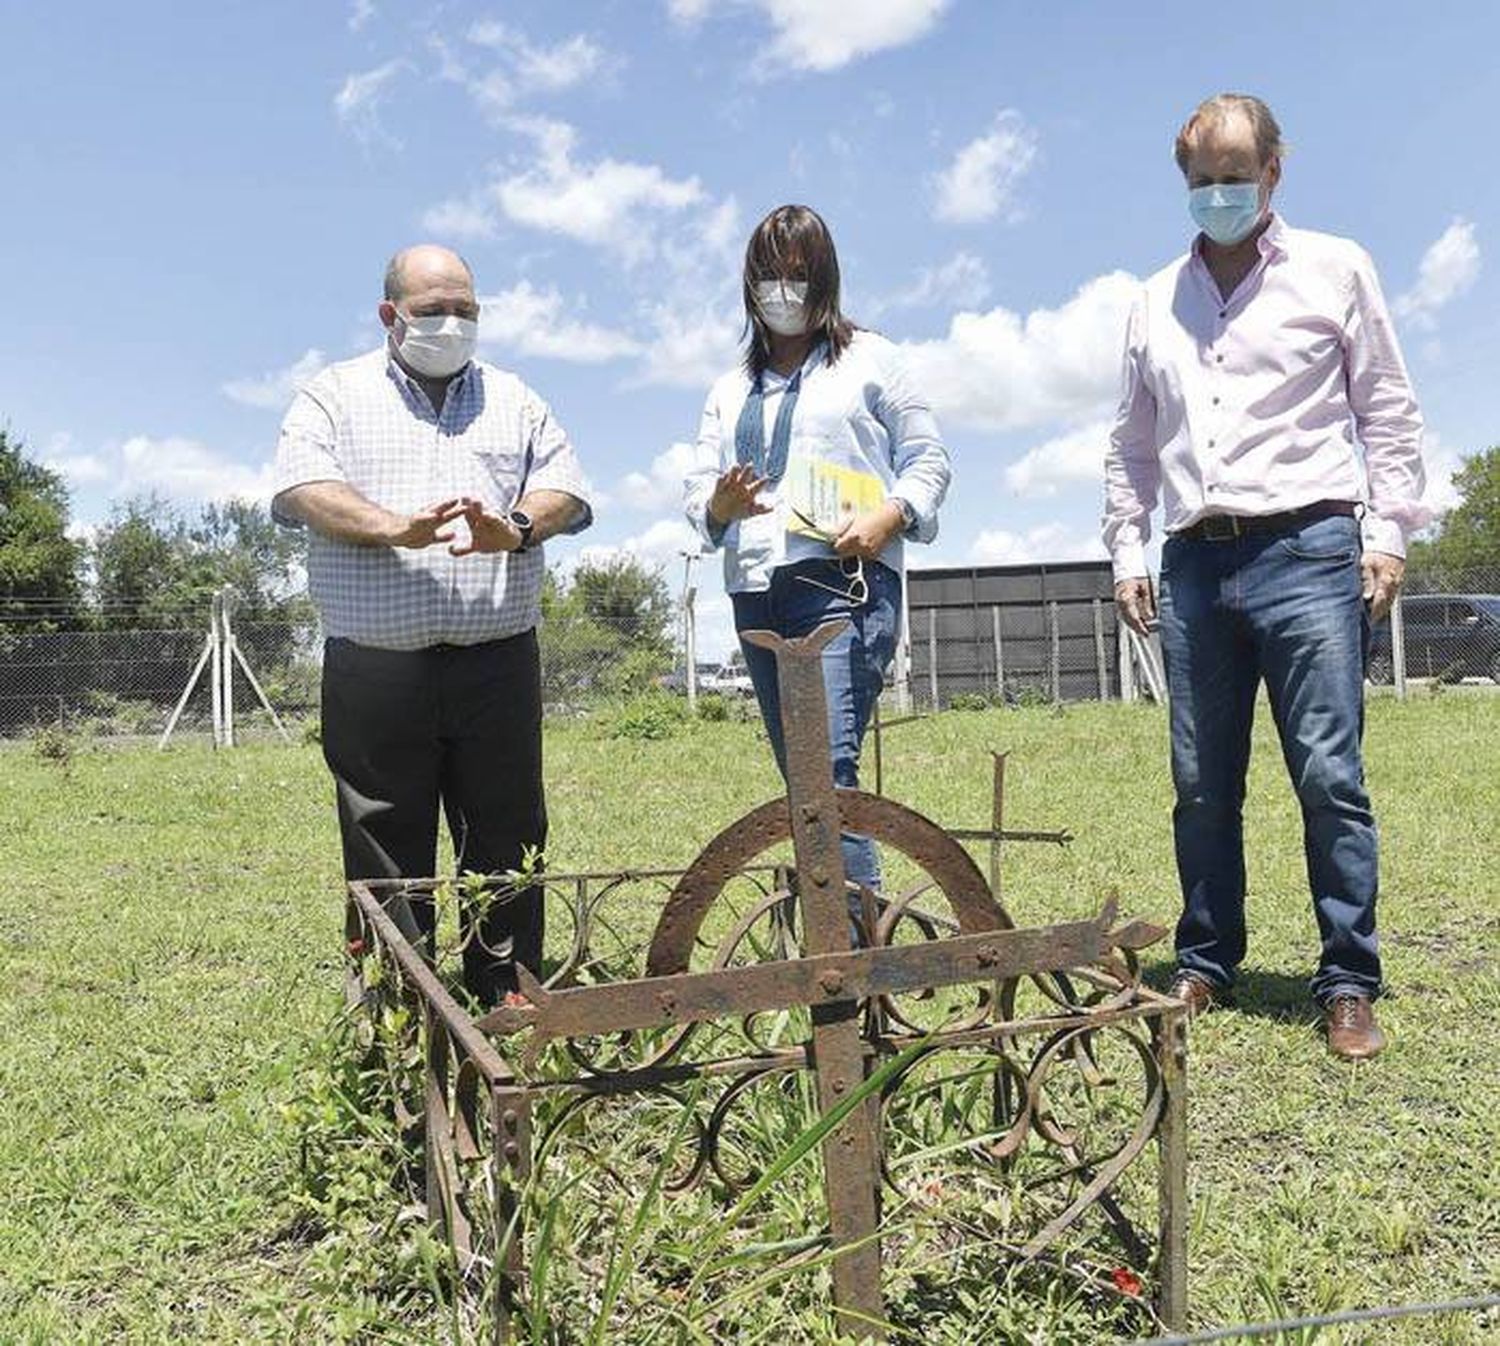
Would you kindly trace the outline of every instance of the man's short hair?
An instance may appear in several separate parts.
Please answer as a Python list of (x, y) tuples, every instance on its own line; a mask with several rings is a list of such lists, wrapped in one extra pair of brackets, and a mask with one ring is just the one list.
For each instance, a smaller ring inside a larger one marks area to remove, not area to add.
[(1268, 106), (1260, 99), (1251, 95), (1234, 93), (1221, 93), (1204, 100), (1195, 110), (1178, 133), (1175, 144), (1175, 159), (1180, 170), (1186, 175), (1189, 158), (1201, 133), (1209, 126), (1221, 124), (1235, 115), (1242, 115), (1251, 123), (1259, 161), (1263, 168), (1272, 158), (1281, 158), (1286, 152), (1279, 125)]
[[(395, 303), (405, 296), (405, 263), (408, 255), (414, 250), (411, 246), (398, 251), (391, 257), (385, 272), (383, 286), (383, 296), (385, 300)], [(471, 284), (473, 283), (473, 269), (465, 258), (455, 253), (458, 260), (468, 274)]]

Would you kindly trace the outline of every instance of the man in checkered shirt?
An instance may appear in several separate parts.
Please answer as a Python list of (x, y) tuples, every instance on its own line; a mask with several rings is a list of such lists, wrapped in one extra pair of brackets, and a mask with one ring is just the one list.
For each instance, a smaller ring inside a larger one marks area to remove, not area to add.
[[(335, 780), (347, 878), (415, 877), (435, 874), (438, 805), (445, 811), (460, 873), (519, 869), (547, 837), (542, 783), (540, 670), (536, 632), (545, 567), (541, 543), (551, 535), (581, 531), (592, 521), (587, 485), (568, 439), (545, 403), (515, 376), (473, 357), (479, 310), (469, 266), (448, 249), (425, 245), (405, 249), (389, 263), (379, 315), (388, 337), (383, 348), (327, 368), (299, 392), (283, 423), (277, 452), (273, 512), (281, 523), (309, 528), (309, 587), (326, 635), (322, 698), (322, 748)], [(514, 963), (539, 970), (543, 930), (541, 889), (530, 887), (480, 913), (465, 908), (464, 975), (468, 990), (487, 1006), (516, 985)], [(420, 903), (415, 915), (429, 937), (434, 917), (431, 903)]]

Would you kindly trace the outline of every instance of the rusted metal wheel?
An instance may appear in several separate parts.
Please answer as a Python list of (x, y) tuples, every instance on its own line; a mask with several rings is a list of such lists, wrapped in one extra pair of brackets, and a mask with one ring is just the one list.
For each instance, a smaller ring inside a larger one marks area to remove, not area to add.
[[(890, 799), (856, 790), (836, 789), (841, 830), (866, 834), (878, 843), (907, 857), (928, 875), (935, 890), (945, 897), (964, 934), (1015, 927), (993, 895), (983, 874), (962, 845), (928, 818)], [(648, 953), (646, 975), (661, 976), (686, 972), (706, 916), (731, 879), (770, 848), (792, 839), (791, 819), (787, 799), (778, 798), (760, 805), (721, 832), (700, 854), (676, 885), (660, 915)]]

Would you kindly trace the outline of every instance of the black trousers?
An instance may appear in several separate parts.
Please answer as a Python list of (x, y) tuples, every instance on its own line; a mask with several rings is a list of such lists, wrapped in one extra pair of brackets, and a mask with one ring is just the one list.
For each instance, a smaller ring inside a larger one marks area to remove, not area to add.
[[(346, 879), (435, 876), (438, 810), (441, 803), (453, 839), (457, 872), (491, 873), (520, 868), (527, 847), (543, 848), (547, 829), (542, 777), (540, 664), (535, 631), (473, 646), (438, 646), (411, 652), (374, 649), (341, 638), (326, 641), (322, 690), (323, 755), (335, 779)], [(464, 983), (486, 1007), (516, 986), (515, 962), (540, 972), (544, 907), (539, 885), (491, 902), (481, 919), (469, 903), (462, 912)], [(412, 904), (420, 927), (430, 938), (436, 916), (431, 901)]]

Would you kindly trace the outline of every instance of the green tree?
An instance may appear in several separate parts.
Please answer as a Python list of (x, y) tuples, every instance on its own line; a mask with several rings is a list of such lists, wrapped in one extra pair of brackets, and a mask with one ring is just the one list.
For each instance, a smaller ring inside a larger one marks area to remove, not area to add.
[(1462, 502), (1443, 517), (1433, 538), (1417, 542), (1410, 548), (1409, 563), (1413, 571), (1427, 577), (1449, 576), (1459, 579), (1466, 572), (1488, 570), (1500, 571), (1500, 446), (1493, 446), (1483, 452), (1467, 457), (1451, 480), (1462, 496)]
[(670, 651), (675, 607), (660, 569), (649, 568), (631, 555), (618, 555), (608, 562), (582, 564), (574, 574), (570, 593), (583, 613), (592, 621), (616, 634), (632, 648)]
[(196, 515), (186, 515), (158, 496), (139, 497), (118, 505), (95, 541), (94, 556), (97, 594), (102, 613), (113, 627), (172, 627), (206, 618), (214, 592), (227, 585), (237, 592), (236, 620), (243, 622), (309, 622), (312, 614), (301, 584), (305, 553), (304, 535), (279, 528), (262, 506), (239, 501), (203, 507)]
[(82, 590), (80, 579), (81, 546), (68, 537), (68, 493), (61, 476), (26, 457), (22, 443), (13, 441), (0, 428), (0, 629), (54, 630), (75, 625), (80, 617)]
[(545, 693), (550, 701), (572, 701), (592, 695), (629, 693), (643, 690), (671, 666), (674, 606), (661, 573), (628, 556), (605, 563), (584, 563), (567, 583), (551, 570), (544, 580), (540, 636)]

